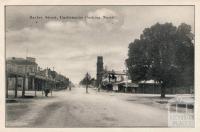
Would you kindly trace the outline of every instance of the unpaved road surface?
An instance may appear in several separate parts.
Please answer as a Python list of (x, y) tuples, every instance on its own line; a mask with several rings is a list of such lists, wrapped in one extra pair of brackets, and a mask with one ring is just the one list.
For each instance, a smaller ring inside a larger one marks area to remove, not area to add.
[(150, 104), (141, 103), (136, 101), (128, 101), (125, 99), (133, 95), (113, 93), (98, 92), (94, 90), (90, 89), (88, 94), (85, 93), (85, 89), (81, 87), (77, 87), (72, 89), (72, 91), (65, 90), (56, 92), (54, 92), (52, 97), (39, 97), (36, 99), (27, 99), (18, 103), (7, 103), (6, 106), (7, 111), (6, 118), (6, 127), (43, 127), (47, 128), (52, 127), (63, 127), (67, 128), (74, 127), (142, 127), (167, 127), (167, 110)]

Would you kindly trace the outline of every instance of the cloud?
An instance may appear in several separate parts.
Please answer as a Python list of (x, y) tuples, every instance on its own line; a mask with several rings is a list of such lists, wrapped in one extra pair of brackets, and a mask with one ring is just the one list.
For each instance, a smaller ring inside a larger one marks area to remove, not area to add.
[(50, 21), (45, 24), (46, 29), (50, 30), (51, 31), (56, 31), (66, 33), (72, 33), (83, 32), (90, 31), (91, 29), (85, 22), (81, 21), (76, 22), (72, 22), (68, 21), (69, 22), (55, 21)]
[[(155, 21), (161, 22), (168, 21), (172, 21), (172, 23), (178, 23), (185, 20), (187, 24), (192, 24), (191, 10), (187, 8), (187, 13), (184, 13), (185, 8), (180, 9), (178, 10), (179, 14), (166, 13), (173, 8), (155, 7), (146, 7), (122, 6), (116, 7), (117, 9), (112, 8), (92, 7), (87, 7), (70, 7), (59, 9), (51, 7), (44, 10), (40, 8), (38, 13), (34, 7), (27, 12), (21, 9), (19, 14), (17, 12), (12, 15), (11, 10), (8, 18), (9, 22), (6, 29), (6, 56), (9, 57), (13, 56), (20, 57), (25, 57), (27, 48), (28, 50), (28, 56), (36, 57), (36, 60), (40, 66), (44, 68), (49, 67), (55, 67), (55, 70), (67, 76), (75, 82), (79, 82), (86, 72), (89, 72), (94, 78), (96, 74), (96, 60), (98, 55), (102, 55), (104, 58), (104, 65), (108, 65), (108, 69), (123, 70), (124, 68), (124, 61), (127, 57), (128, 47), (129, 43), (139, 36), (143, 29), (150, 26), (155, 23)], [(88, 19), (64, 20), (51, 20), (38, 22), (37, 24), (25, 18), (31, 15), (61, 15), (65, 16), (70, 15), (75, 15), (88, 16)], [(23, 14), (19, 17), (26, 22), (22, 24), (13, 20), (20, 14)], [(114, 17), (114, 19), (103, 19), (103, 16)], [(100, 17), (102, 19), (94, 18), (96, 17)], [(27, 10), (30, 8), (24, 8)]]
[(63, 29), (61, 28), (65, 25), (61, 22), (57, 21), (51, 21), (45, 24), (47, 25), (44, 26), (47, 26), (45, 27), (51, 30), (58, 30)]
[[(39, 65), (44, 68), (49, 67), (55, 67), (56, 70), (68, 76), (73, 78), (72, 81), (78, 82), (86, 72), (90, 72), (91, 75), (95, 77), (96, 67), (96, 58), (98, 55), (102, 55), (106, 58), (105, 62), (110, 64), (113, 68), (119, 68), (119, 61), (123, 61), (120, 54), (121, 50), (127, 50), (125, 45), (125, 49), (121, 48), (121, 43), (122, 45), (124, 39), (119, 38), (120, 34), (117, 32), (110, 32), (117, 28), (121, 29), (117, 26), (118, 20), (111, 22), (108, 20), (102, 20), (87, 21), (88, 19), (85, 20), (73, 21), (49, 21), (44, 23), (44, 27), (40, 28), (36, 27), (26, 27), (20, 30), (15, 30), (7, 32), (7, 56), (25, 57), (26, 53), (26, 49), (28, 49), (28, 55), (31, 56), (36, 57)], [(117, 15), (114, 11), (102, 9), (92, 12), (88, 13), (88, 16), (95, 15), (100, 15), (104, 16), (109, 15)], [(112, 60), (113, 57), (119, 58), (115, 60)], [(124, 52), (123, 56), (126, 56), (126, 52)], [(115, 61), (116, 66), (112, 65)], [(110, 27), (108, 25), (112, 23)], [(117, 37), (119, 39), (113, 39)]]
[(122, 11), (124, 15), (124, 23), (122, 26), (123, 29), (128, 30), (133, 30), (137, 31), (138, 36), (138, 38), (140, 34), (144, 28), (149, 27), (158, 22), (160, 23), (164, 23), (168, 22), (173, 23), (173, 25), (177, 26), (184, 22), (192, 26), (193, 32), (194, 30), (194, 6), (145, 6), (145, 8), (143, 7), (137, 6), (133, 8), (133, 7), (130, 6), (125, 8)]
[(118, 14), (112, 10), (106, 9), (107, 8), (102, 8), (95, 11), (91, 12), (88, 13), (88, 17), (98, 17), (101, 19), (87, 19), (86, 23), (87, 22), (89, 25), (90, 23), (92, 27), (97, 27), (97, 26), (101, 28), (105, 28), (109, 31), (114, 30), (112, 29), (120, 28), (121, 24), (122, 26), (123, 21), (123, 17)]
[(101, 31), (101, 32), (105, 30), (107, 31), (111, 31), (117, 29), (119, 29), (122, 24), (123, 20), (122, 21), (123, 17), (120, 16), (115, 12), (111, 10), (104, 8), (100, 8), (102, 9), (98, 9), (92, 12), (90, 12), (80, 20), (74, 21), (50, 21), (45, 24), (45, 27), (51, 31), (61, 31), (67, 33), (86, 32), (97, 31)]

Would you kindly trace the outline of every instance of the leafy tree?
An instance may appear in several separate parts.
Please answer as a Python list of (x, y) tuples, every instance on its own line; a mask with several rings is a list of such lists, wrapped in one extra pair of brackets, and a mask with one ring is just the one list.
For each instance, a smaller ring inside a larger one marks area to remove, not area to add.
[(85, 74), (84, 78), (81, 80), (79, 84), (82, 85), (84, 85), (89, 84), (87, 85), (91, 84), (91, 79), (92, 79), (90, 74)]
[(194, 57), (194, 46), (192, 42), (192, 38), (191, 27), (186, 24), (181, 24), (178, 28), (174, 26), (170, 23), (161, 24), (157, 23), (149, 28), (144, 29), (143, 33), (141, 34), (140, 39), (137, 39), (133, 42), (129, 44), (128, 58), (126, 61), (129, 73), (131, 77), (132, 81), (138, 81), (152, 79), (160, 83), (161, 85), (161, 97), (165, 97), (165, 88), (171, 86), (182, 85), (184, 84), (193, 85)]
[(178, 65), (180, 70), (179, 83), (182, 83), (187, 86), (189, 85), (193, 85), (194, 81), (194, 47), (193, 40), (194, 36), (191, 32), (191, 28), (190, 26), (183, 23), (183, 24), (180, 25), (177, 30), (177, 43), (176, 59), (177, 65)]

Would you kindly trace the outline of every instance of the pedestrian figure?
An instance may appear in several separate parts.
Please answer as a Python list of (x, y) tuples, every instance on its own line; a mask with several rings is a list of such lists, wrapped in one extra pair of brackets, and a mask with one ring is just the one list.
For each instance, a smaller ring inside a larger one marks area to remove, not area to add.
[(45, 92), (45, 96), (48, 97), (48, 93), (51, 91), (47, 88), (43, 91)]
[(71, 92), (71, 84), (69, 84), (69, 89)]
[(101, 89), (102, 85), (101, 83), (98, 87), (98, 92), (100, 92), (100, 87)]

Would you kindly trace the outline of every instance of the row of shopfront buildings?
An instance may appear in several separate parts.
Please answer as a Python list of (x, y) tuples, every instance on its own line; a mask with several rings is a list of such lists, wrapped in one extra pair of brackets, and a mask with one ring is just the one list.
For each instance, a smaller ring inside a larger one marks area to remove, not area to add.
[[(118, 92), (135, 93), (154, 94), (160, 94), (161, 92), (161, 84), (157, 82), (154, 80), (147, 80), (136, 82), (132, 82), (124, 71), (121, 72), (112, 70), (113, 71), (104, 71), (104, 73), (102, 77), (101, 88), (105, 90)], [(166, 94), (190, 94), (193, 92), (193, 88), (191, 87), (168, 87), (170, 88), (166, 88)]]
[(36, 62), (36, 59), (31, 57), (21, 58), (11, 57), (13, 58), (8, 58), (6, 61), (6, 97), (8, 97), (8, 92), (9, 90), (13, 90), (15, 91), (15, 95), (13, 96), (17, 97), (17, 91), (22, 91), (22, 96), (25, 96), (25, 91), (35, 91), (35, 95), (36, 93), (36, 91), (42, 91), (45, 89), (56, 90), (63, 89), (69, 86), (70, 80), (69, 82), (69, 78), (68, 78), (63, 75), (59, 74), (55, 71), (49, 68), (45, 68), (45, 69), (40, 68)]
[[(161, 87), (159, 83), (154, 80), (145, 80), (137, 82), (132, 82), (127, 72), (127, 70), (122, 71), (108, 70), (104, 68), (103, 67), (103, 58), (102, 56), (98, 56), (97, 59), (97, 87), (100, 87), (105, 90), (119, 92), (139, 93), (150, 94), (160, 94), (161, 92)], [(174, 87), (166, 88), (166, 94), (188, 94), (193, 93), (193, 88), (192, 86), (190, 87)]]

